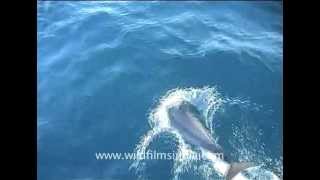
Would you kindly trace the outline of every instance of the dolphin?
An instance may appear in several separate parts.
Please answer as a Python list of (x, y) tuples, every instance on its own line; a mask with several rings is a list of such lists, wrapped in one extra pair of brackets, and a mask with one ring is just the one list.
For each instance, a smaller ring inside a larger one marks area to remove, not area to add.
[(214, 142), (208, 130), (202, 125), (201, 120), (201, 115), (195, 106), (190, 103), (186, 101), (179, 101), (179, 102), (167, 108), (167, 111), (170, 122), (172, 128), (176, 129), (182, 137), (186, 142), (202, 149), (202, 152), (207, 154), (210, 159), (213, 159), (214, 165), (213, 164), (214, 169), (222, 174), (228, 180), (236, 179), (246, 179), (240, 172), (250, 167), (255, 166), (251, 163), (246, 162), (234, 163), (230, 163), (222, 158), (218, 158), (215, 154), (223, 154), (223, 150), (220, 145)]

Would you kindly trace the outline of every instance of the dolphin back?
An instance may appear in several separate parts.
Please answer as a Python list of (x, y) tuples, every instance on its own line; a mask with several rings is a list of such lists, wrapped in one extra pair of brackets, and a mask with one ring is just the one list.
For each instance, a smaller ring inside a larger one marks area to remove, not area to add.
[(223, 153), (223, 149), (218, 144), (210, 143), (203, 143), (205, 144), (201, 144), (201, 145), (203, 148), (208, 150), (213, 153)]

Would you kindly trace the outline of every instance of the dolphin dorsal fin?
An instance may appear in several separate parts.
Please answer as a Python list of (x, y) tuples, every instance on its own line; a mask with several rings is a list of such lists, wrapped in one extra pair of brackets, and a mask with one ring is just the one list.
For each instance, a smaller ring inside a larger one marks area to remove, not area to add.
[(233, 177), (237, 175), (237, 174), (243, 170), (247, 169), (247, 168), (255, 166), (252, 164), (254, 163), (245, 162), (242, 162), (238, 163), (233, 163), (231, 164), (226, 177), (226, 180), (232, 180)]

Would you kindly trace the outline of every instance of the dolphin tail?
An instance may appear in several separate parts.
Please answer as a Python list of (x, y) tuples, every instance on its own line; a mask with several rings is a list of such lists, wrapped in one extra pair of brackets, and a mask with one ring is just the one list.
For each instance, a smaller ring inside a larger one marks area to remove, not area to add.
[(237, 175), (237, 174), (243, 170), (247, 169), (247, 168), (255, 166), (252, 164), (254, 163), (243, 162), (239, 162), (241, 163), (232, 163), (228, 171), (226, 176), (226, 180), (232, 180), (233, 177)]

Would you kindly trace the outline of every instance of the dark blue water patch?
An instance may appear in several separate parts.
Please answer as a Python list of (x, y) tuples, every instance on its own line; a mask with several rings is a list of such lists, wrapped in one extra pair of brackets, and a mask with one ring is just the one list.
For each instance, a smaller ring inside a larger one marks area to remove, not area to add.
[[(218, 112), (214, 118), (215, 129), (215, 133), (219, 138), (219, 144), (224, 147), (225, 153), (233, 161), (239, 160), (240, 154), (234, 153), (239, 150), (242, 151), (247, 151), (251, 152), (250, 155), (253, 161), (261, 161), (261, 156), (266, 156), (274, 160), (278, 160), (281, 155), (282, 151), (282, 141), (278, 141), (281, 139), (282, 128), (279, 124), (277, 114), (272, 113), (265, 109), (255, 109), (251, 107), (254, 105), (249, 105), (248, 107), (244, 107), (244, 105), (238, 104), (231, 105), (231, 104), (223, 106), (223, 110)], [(275, 153), (274, 149), (278, 149)], [(247, 148), (246, 150), (242, 148)]]
[[(168, 155), (169, 152), (171, 155), (177, 153), (178, 145), (179, 145), (176, 137), (170, 133), (165, 132), (160, 134), (156, 137), (155, 138), (147, 148), (147, 153), (148, 151), (152, 154), (152, 158), (150, 155), (150, 158), (142, 161), (146, 164), (146, 166), (144, 172), (143, 171), (144, 177), (151, 179), (172, 179), (174, 176), (174, 159), (170, 158)], [(167, 153), (164, 158), (164, 155), (160, 155), (159, 153)], [(154, 154), (158, 153), (158, 155)], [(154, 157), (157, 156), (159, 157)]]

